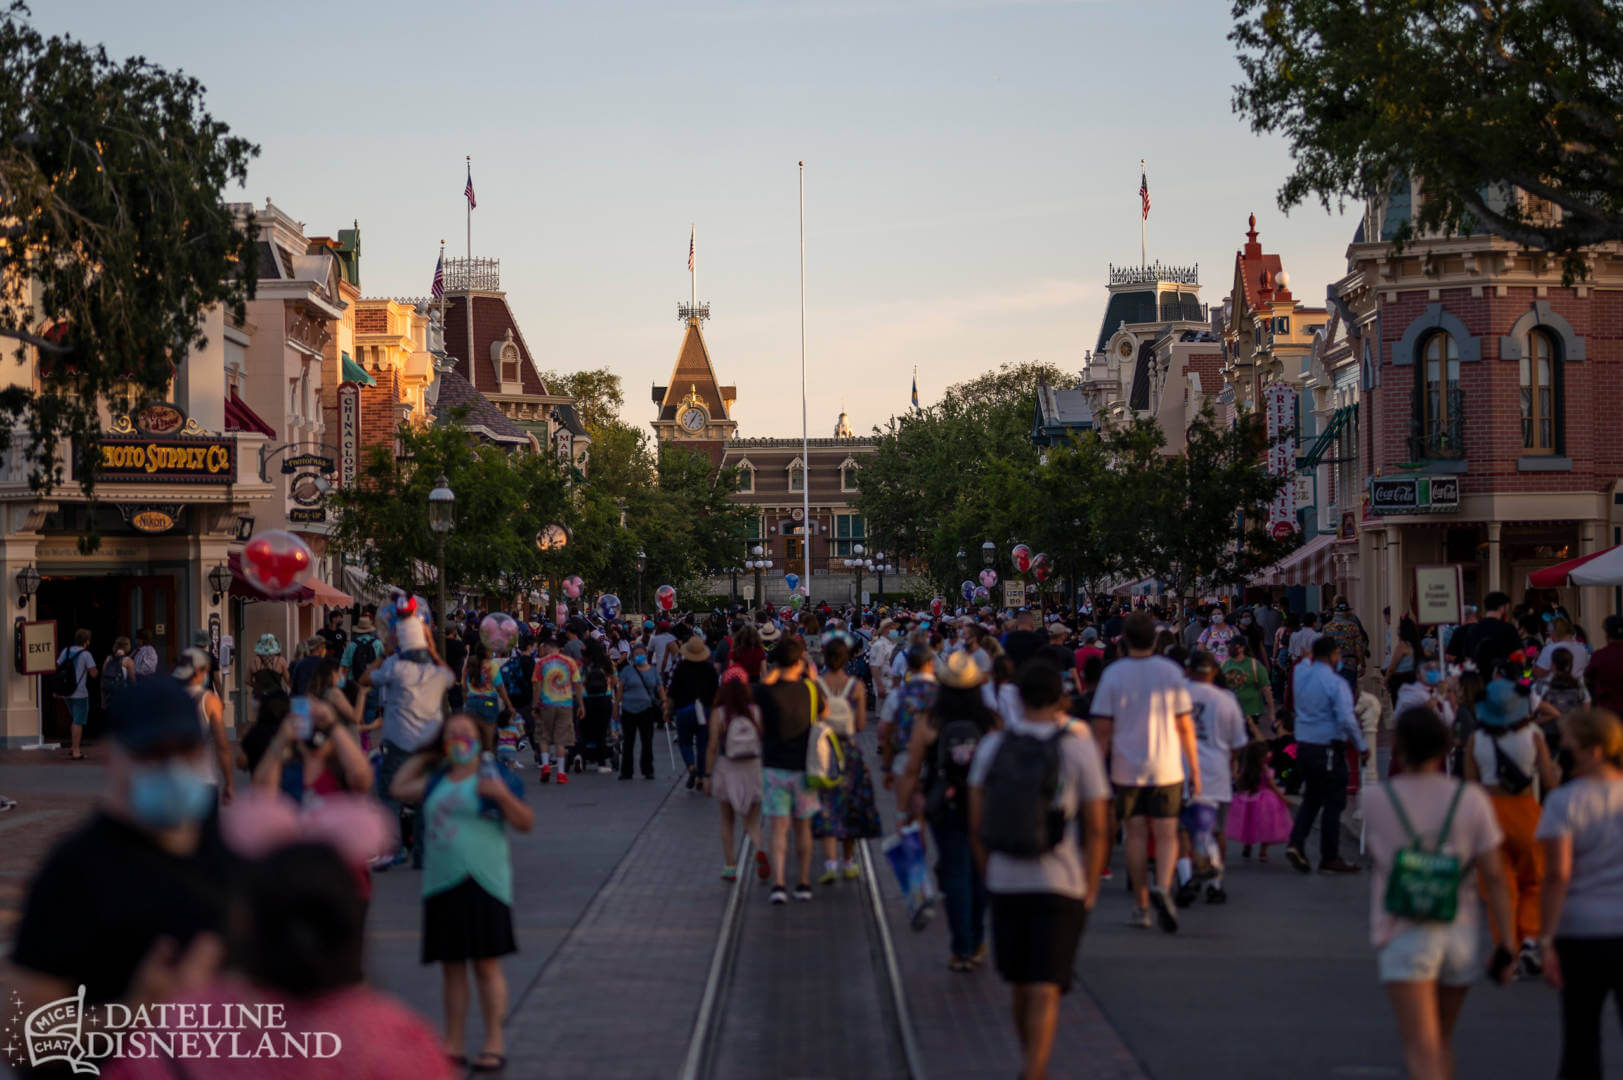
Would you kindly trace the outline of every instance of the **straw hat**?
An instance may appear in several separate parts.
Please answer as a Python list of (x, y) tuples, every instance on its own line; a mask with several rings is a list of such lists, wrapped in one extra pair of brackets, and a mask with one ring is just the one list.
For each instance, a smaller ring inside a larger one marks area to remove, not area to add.
[(975, 689), (986, 681), (987, 674), (968, 650), (960, 650), (950, 655), (944, 661), (938, 660), (935, 665), (936, 679), (941, 685), (956, 689)]
[(693, 661), (703, 661), (709, 659), (711, 655), (711, 651), (705, 644), (701, 636), (694, 634), (681, 647), (680, 654), (683, 659)]
[(781, 633), (775, 623), (767, 622), (759, 627), (759, 635), (764, 646), (770, 647), (776, 644), (781, 638)]

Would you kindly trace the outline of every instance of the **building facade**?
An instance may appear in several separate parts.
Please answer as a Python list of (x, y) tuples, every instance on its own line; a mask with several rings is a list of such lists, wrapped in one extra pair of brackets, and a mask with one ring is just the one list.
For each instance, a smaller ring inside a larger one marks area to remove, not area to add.
[[(753, 512), (734, 564), (710, 583), (711, 592), (755, 603), (784, 604), (792, 594), (785, 576), (791, 572), (802, 578), (809, 550), (812, 576), (803, 584), (812, 602), (844, 603), (879, 599), (881, 587), (892, 594), (917, 587), (921, 581), (900, 567), (879, 575), (883, 552), (875, 550), (856, 504), (864, 462), (876, 452), (873, 438), (856, 436), (843, 410), (827, 436), (807, 438), (741, 438), (732, 411), (739, 392), (717, 378), (702, 328), (708, 309), (683, 307), (684, 332), (669, 382), (652, 388), (651, 399), (657, 410), (651, 423), (658, 443), (685, 447), (708, 457), (719, 468), (737, 468), (738, 485), (732, 499)], [(772, 567), (757, 572), (745, 563), (770, 560)], [(848, 566), (858, 558), (874, 566)]]

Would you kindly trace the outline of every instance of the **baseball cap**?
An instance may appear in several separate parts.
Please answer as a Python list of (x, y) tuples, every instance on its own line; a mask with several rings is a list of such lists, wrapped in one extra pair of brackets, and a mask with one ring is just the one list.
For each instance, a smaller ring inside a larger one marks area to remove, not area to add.
[(1082, 633), (1082, 639), (1086, 642), (1091, 642), (1096, 641), (1098, 637), (1098, 630), (1092, 626), (1087, 626)]
[(110, 703), (109, 714), (110, 727), (118, 744), (134, 755), (145, 755), (164, 751), (185, 752), (202, 745), (202, 730), (199, 721), (197, 703), (181, 682), (175, 678), (160, 677), (141, 680), (117, 694)]

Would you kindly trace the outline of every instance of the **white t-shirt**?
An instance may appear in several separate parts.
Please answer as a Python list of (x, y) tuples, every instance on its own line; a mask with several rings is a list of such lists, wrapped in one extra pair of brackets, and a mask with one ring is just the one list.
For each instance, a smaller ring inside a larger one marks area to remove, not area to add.
[(674, 660), (671, 665), (666, 665), (666, 658), (675, 642), (675, 635), (666, 632), (654, 634), (650, 641), (651, 655), (651, 662), (654, 669), (663, 675), (668, 666), (674, 666)]
[(1250, 739), (1244, 715), (1237, 698), (1232, 692), (1204, 682), (1192, 680), (1187, 685), (1193, 709), (1193, 722), (1197, 743), (1203, 797), (1217, 803), (1232, 801), (1233, 796), (1231, 753), (1244, 747)]
[(1573, 848), (1572, 873), (1556, 935), (1561, 937), (1612, 938), (1623, 936), (1623, 782), (1580, 777), (1554, 790), (1545, 802), (1535, 836), (1540, 841), (1570, 834)]
[(1561, 641), (1548, 643), (1541, 651), (1538, 657), (1536, 666), (1546, 670), (1554, 671), (1554, 656), (1557, 651), (1567, 651), (1572, 658), (1571, 675), (1580, 679), (1589, 661), (1589, 651), (1575, 641)]
[(1118, 659), (1105, 668), (1092, 700), (1091, 714), (1113, 719), (1110, 779), (1116, 784), (1126, 786), (1163, 786), (1182, 782), (1185, 778), (1176, 720), (1178, 716), (1192, 713), (1192, 703), (1181, 667), (1162, 656)]
[(1289, 641), (1289, 652), (1292, 659), (1296, 660), (1311, 657), (1312, 647), (1315, 641), (1322, 635), (1318, 630), (1303, 626), (1291, 635)]
[[(1073, 719), (1068, 728), (1070, 736), (1061, 745), (1059, 801), (1070, 819), (1064, 840), (1051, 851), (1035, 858), (1023, 858), (999, 852), (988, 853), (986, 872), (986, 888), (993, 893), (1051, 893), (1078, 899), (1087, 898), (1086, 879), (1083, 866), (1079, 812), (1083, 802), (1110, 797), (1110, 788), (1105, 779), (1097, 748), (1085, 723)], [(983, 787), (1005, 732), (996, 730), (981, 738), (967, 776), (972, 787)], [(1059, 735), (1062, 726), (1048, 722), (1029, 724), (1021, 720), (1009, 724), (1007, 730), (1049, 739)]]
[[(1410, 837), (1399, 822), (1384, 784), (1371, 787), (1365, 795), (1365, 841), (1373, 860), (1371, 914), (1371, 943), (1381, 948), (1402, 931), (1416, 926), (1438, 926), (1400, 918), (1385, 911), (1384, 898), (1395, 851), (1410, 846)], [(1460, 780), (1440, 773), (1406, 773), (1388, 780), (1426, 851), (1436, 850), (1438, 834)], [(1441, 851), (1458, 857), (1465, 863), (1495, 854), (1504, 838), (1490, 801), (1480, 785), (1466, 782)], [(1455, 924), (1475, 925), (1479, 903), (1474, 871), (1461, 875)]]

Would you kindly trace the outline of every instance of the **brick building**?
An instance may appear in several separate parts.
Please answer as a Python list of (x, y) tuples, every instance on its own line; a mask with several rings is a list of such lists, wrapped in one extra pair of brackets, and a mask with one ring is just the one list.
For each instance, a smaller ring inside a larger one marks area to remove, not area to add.
[[(1414, 566), (1460, 563), (1468, 602), (1496, 589), (1521, 599), (1529, 572), (1623, 541), (1623, 444), (1614, 436), (1623, 398), (1623, 245), (1607, 244), (1586, 254), (1587, 279), (1564, 285), (1559, 261), (1493, 236), (1420, 237), (1398, 251), (1392, 241), (1421, 196), (1416, 184), (1370, 206), (1348, 251), (1349, 274), (1330, 289), (1346, 331), (1346, 352), (1355, 359), (1365, 415), (1354, 430), (1359, 472), (1367, 479), (1355, 513), (1347, 491), (1343, 515), (1353, 514), (1361, 566), (1358, 593), (1363, 612), (1411, 610)], [(1561, 599), (1594, 637), (1603, 616), (1620, 608), (1615, 589), (1564, 589)]]

